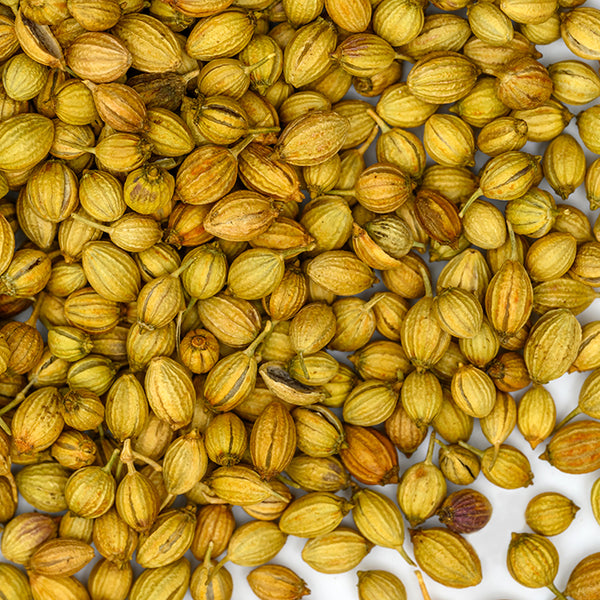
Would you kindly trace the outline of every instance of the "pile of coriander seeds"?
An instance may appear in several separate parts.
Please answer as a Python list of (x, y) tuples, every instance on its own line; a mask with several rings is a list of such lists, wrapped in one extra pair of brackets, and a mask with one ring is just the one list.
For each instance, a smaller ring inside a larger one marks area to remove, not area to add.
[[(513, 588), (533, 599), (599, 600), (600, 548), (593, 543), (600, 517), (600, 319), (595, 302), (600, 293), (600, 112), (600, 9), (577, 0), (436, 0), (0, 0), (0, 436), (0, 596), (7, 600), (293, 600), (331, 592), (364, 600), (497, 600)], [(576, 526), (585, 539), (560, 543)], [(584, 488), (584, 502), (574, 503), (570, 492)]]

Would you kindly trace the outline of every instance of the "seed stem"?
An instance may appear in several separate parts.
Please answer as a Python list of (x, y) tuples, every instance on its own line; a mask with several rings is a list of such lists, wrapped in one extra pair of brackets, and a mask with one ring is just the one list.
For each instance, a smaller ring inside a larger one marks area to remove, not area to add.
[(545, 586), (561, 600), (568, 600), (566, 596), (557, 589), (553, 583), (548, 584), (550, 585)]
[(367, 139), (363, 143), (356, 151), (362, 156), (365, 154), (368, 149), (379, 133), (379, 129), (378, 125), (374, 125)]
[(124, 465), (124, 463), (120, 461), (119, 461), (116, 467), (115, 476), (116, 481), (120, 481)]
[(228, 554), (226, 554), (217, 564), (212, 571), (210, 575), (209, 580), (216, 575), (216, 574), (229, 560)]
[(565, 418), (556, 425), (552, 432), (552, 434), (553, 434), (562, 427), (578, 415), (582, 413), (582, 412), (579, 406), (578, 406), (570, 412)]
[(51, 261), (55, 259), (56, 258), (62, 258), (62, 250), (58, 249), (55, 250), (47, 253), (47, 256)]
[(459, 217), (462, 218), (472, 203), (478, 198), (483, 195), (483, 192), (481, 188), (478, 188), (471, 196), (467, 201), (463, 207), (461, 209), (459, 213)]
[(405, 54), (400, 53), (396, 53), (395, 56), (395, 60), (402, 60), (410, 63), (413, 64), (416, 62), (414, 58), (412, 56)]
[(418, 268), (420, 272), (422, 277), (425, 290), (425, 296), (431, 298), (433, 297), (433, 292), (430, 278), (430, 274), (425, 265), (420, 262), (418, 264)]
[(120, 454), (120, 462), (126, 464), (127, 468), (128, 474), (135, 473), (136, 470), (134, 464), (134, 460), (132, 451), (131, 446), (131, 439), (127, 438), (123, 443), (123, 447)]
[(305, 364), (303, 352), (299, 351), (298, 354), (300, 364), (303, 374), (306, 379), (309, 379), (309, 374)]
[(216, 494), (213, 491), (208, 485), (200, 481), (196, 485), (197, 489), (198, 489), (203, 493), (208, 496), (212, 498), (217, 498)]
[(493, 469), (499, 454), (501, 447), (501, 443), (495, 443), (494, 446), (494, 450), (491, 462), (490, 463), (489, 469), (490, 471)]
[(290, 500), (277, 492), (275, 490), (271, 489), (271, 495), (277, 498), (283, 502), (288, 503), (289, 501)]
[(424, 600), (431, 600), (431, 598), (425, 584), (425, 582), (421, 572), (417, 570), (415, 574), (418, 580), (419, 584)]
[(355, 195), (355, 191), (354, 189), (348, 190), (341, 190), (333, 189), (328, 192), (328, 195), (335, 195), (349, 197), (354, 197)]
[(176, 329), (176, 350), (178, 355), (180, 355), (180, 350), (181, 330), (183, 319), (185, 315), (193, 308), (197, 301), (197, 298), (191, 298), (189, 304), (184, 310), (179, 312), (177, 316)]
[(313, 241), (307, 245), (276, 251), (285, 259), (296, 256), (302, 252), (308, 252), (314, 250), (317, 244)]
[[(11, 410), (16, 407), (24, 400), (27, 393), (35, 383), (36, 379), (32, 379), (15, 397), (12, 401), (1, 409), (0, 410), (0, 416), (5, 414)], [(4, 429), (9, 427), (4, 422), (4, 426), (2, 428), (10, 434), (10, 429)]]
[(248, 356), (253, 356), (258, 346), (268, 334), (272, 331), (273, 327), (273, 323), (268, 320), (263, 330), (248, 347), (243, 352)]
[(248, 130), (248, 133), (251, 134), (274, 133), (277, 133), (281, 131), (281, 127), (271, 127), (269, 128), (253, 128)]
[(461, 446), (469, 450), (475, 454), (481, 459), (484, 455), (484, 451), (481, 450), (461, 440), (457, 443)]
[(147, 164), (160, 168), (168, 170), (173, 168), (178, 165), (176, 160), (170, 157), (162, 157), (155, 160)]
[(115, 448), (109, 460), (102, 470), (108, 473), (110, 473), (111, 472), (116, 460), (117, 460), (120, 453), (121, 452), (119, 448)]
[(233, 148), (229, 149), (230, 152), (236, 159), (240, 153), (253, 141), (257, 134), (250, 134), (244, 138), (237, 144)]
[(200, 257), (197, 254), (196, 256), (183, 260), (179, 268), (168, 275), (171, 277), (176, 278), (180, 275)]
[(288, 477), (282, 474), (279, 474), (276, 479), (289, 487), (292, 487), (296, 489), (301, 489), (303, 488)]
[(434, 430), (432, 429), (430, 436), (429, 444), (425, 461), (423, 461), (427, 464), (433, 464), (432, 462), (436, 439), (436, 434)]
[(207, 549), (204, 556), (203, 563), (204, 566), (207, 567), (210, 565), (210, 562), (212, 554), (214, 543), (212, 540), (208, 543)]
[(45, 291), (40, 292), (35, 301), (32, 312), (28, 319), (24, 322), (28, 325), (35, 328), (41, 309), (43, 300), (45, 296)]
[(404, 377), (405, 377), (404, 373), (401, 369), (397, 369), (396, 372), (396, 378), (397, 380), (391, 384), (393, 390), (396, 394), (400, 394), (402, 388), (404, 384)]
[(411, 566), (416, 566), (414, 562), (407, 553), (402, 546), (400, 546), (396, 548), (397, 550), (405, 561)]
[(152, 467), (155, 471), (160, 472), (163, 470), (161, 465), (152, 459), (133, 450), (131, 452), (133, 458), (143, 462)]
[(248, 65), (243, 66), (242, 69), (246, 75), (260, 67), (267, 62), (272, 58), (275, 57), (275, 53), (270, 53), (255, 63)]
[(195, 69), (183, 75), (182, 76), (183, 81), (187, 84), (188, 83), (193, 79), (198, 76), (200, 71), (199, 69)]
[(366, 311), (370, 310), (380, 301), (385, 297), (382, 295), (378, 295), (373, 297), (361, 307), (362, 311)]
[(82, 216), (74, 212), (71, 217), (75, 220), (85, 224), (91, 227), (99, 230), (105, 233), (109, 234), (112, 232), (113, 228), (104, 225)]
[(371, 108), (366, 110), (368, 115), (372, 118), (381, 130), (382, 134), (388, 133), (391, 129), (387, 123)]
[(165, 498), (160, 507), (160, 511), (167, 507), (170, 502), (173, 501), (176, 496), (174, 494), (170, 493), (165, 497)]
[(93, 93), (98, 87), (98, 85), (91, 81), (87, 79), (85, 79), (81, 82)]

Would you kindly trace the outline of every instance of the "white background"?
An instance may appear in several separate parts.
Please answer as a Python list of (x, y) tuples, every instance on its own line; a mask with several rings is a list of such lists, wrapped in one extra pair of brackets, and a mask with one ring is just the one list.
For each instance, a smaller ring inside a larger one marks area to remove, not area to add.
[[(506, 567), (506, 552), (512, 532), (528, 532), (524, 517), (525, 506), (532, 497), (546, 491), (562, 492), (581, 507), (573, 523), (565, 533), (551, 538), (560, 553), (560, 568), (555, 582), (560, 591), (564, 590), (571, 570), (584, 557), (600, 550), (600, 527), (593, 517), (590, 505), (590, 488), (599, 474), (579, 475), (565, 475), (537, 458), (545, 449), (544, 443), (533, 452), (516, 429), (507, 441), (521, 450), (529, 457), (535, 477), (533, 485), (521, 490), (503, 490), (492, 485), (481, 475), (472, 486), (487, 496), (493, 505), (493, 515), (491, 521), (482, 531), (466, 536), (477, 552), (482, 562), (483, 582), (476, 587), (459, 590), (444, 587), (425, 577), (432, 600), (551, 600), (554, 596), (548, 589), (532, 590), (521, 586), (510, 577)], [(405, 585), (409, 600), (418, 600), (421, 596), (414, 572), (394, 550), (375, 547), (356, 570), (342, 575), (323, 575), (315, 572), (302, 561), (300, 555), (305, 540), (289, 537), (284, 548), (273, 562), (291, 567), (306, 581), (315, 600), (356, 598), (357, 570), (386, 569), (399, 576)], [(586, 374), (571, 374), (547, 385), (556, 403), (559, 421), (576, 406), (578, 393)], [(227, 564), (234, 579), (234, 600), (249, 600), (255, 597), (245, 580), (251, 569)], [(569, 58), (575, 58), (560, 41), (548, 46), (537, 47), (544, 54), (540, 61), (545, 65)], [(582, 185), (567, 201), (586, 211), (594, 223), (597, 214), (591, 215)], [(426, 441), (409, 461), (400, 454), (400, 473), (408, 466), (424, 459), (427, 443)], [(600, 318), (600, 305), (596, 302), (578, 317), (582, 324)], [(470, 443), (481, 448), (489, 446), (476, 424)], [(534, 153), (542, 153), (545, 145), (529, 143), (523, 150)], [(397, 485), (389, 485), (378, 489), (395, 499)], [(240, 509), (234, 509), (239, 524), (249, 517)], [(577, 128), (573, 119), (565, 131), (577, 137)], [(439, 526), (439, 521), (434, 516), (424, 526)], [(18, 512), (32, 510), (22, 500)], [(597, 157), (586, 150), (588, 165)], [(442, 265), (435, 262), (431, 269), (437, 274)], [(585, 107), (569, 106), (574, 115)], [(484, 159), (480, 154), (476, 168), (482, 167)], [(404, 547), (412, 554), (411, 543), (407, 540)], [(523, 390), (514, 394), (516, 401), (524, 394)], [(354, 526), (349, 515), (343, 523)], [(448, 493), (459, 488), (449, 483)], [(586, 61), (597, 70), (597, 61)], [(80, 574), (85, 581), (89, 567)], [(599, 2), (589, 2), (587, 6), (598, 6)], [(370, 152), (370, 162), (374, 162), (374, 152)], [(352, 91), (349, 97), (361, 98)], [(410, 66), (405, 63), (405, 77)], [(198, 563), (189, 554), (194, 566)], [(550, 189), (545, 182), (540, 186)]]

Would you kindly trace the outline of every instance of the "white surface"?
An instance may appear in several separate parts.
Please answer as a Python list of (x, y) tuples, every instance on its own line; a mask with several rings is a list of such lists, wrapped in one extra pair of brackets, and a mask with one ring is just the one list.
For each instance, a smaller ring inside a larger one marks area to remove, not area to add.
[[(542, 444), (533, 452), (516, 429), (507, 441), (521, 450), (529, 457), (535, 477), (533, 485), (525, 489), (509, 491), (495, 487), (482, 476), (471, 486), (485, 494), (492, 503), (494, 511), (491, 521), (482, 531), (466, 536), (475, 548), (481, 559), (483, 570), (483, 582), (478, 586), (461, 590), (446, 588), (425, 577), (432, 600), (551, 600), (554, 596), (548, 589), (532, 590), (521, 586), (511, 578), (506, 568), (506, 553), (511, 533), (528, 531), (524, 517), (525, 507), (530, 499), (541, 492), (558, 491), (569, 497), (581, 508), (572, 524), (566, 532), (551, 539), (558, 549), (561, 559), (560, 568), (555, 582), (560, 591), (564, 590), (570, 571), (584, 557), (600, 550), (600, 526), (592, 515), (589, 496), (592, 484), (600, 474), (578, 475), (565, 475), (538, 458), (546, 444)], [(317, 600), (356, 599), (357, 570), (386, 569), (400, 577), (406, 587), (408, 600), (419, 600), (421, 596), (413, 571), (395, 551), (377, 547), (363, 560), (358, 569), (342, 575), (324, 575), (314, 572), (299, 556), (305, 541), (290, 537), (282, 551), (273, 562), (291, 567), (305, 580), (312, 591), (311, 598)], [(571, 374), (547, 385), (556, 403), (559, 421), (576, 406), (578, 393), (586, 374)], [(234, 600), (251, 600), (255, 597), (245, 580), (251, 569), (227, 564), (234, 579)], [(537, 48), (545, 55), (539, 60), (545, 64), (574, 57), (560, 41), (552, 45)], [(600, 305), (597, 300), (587, 311), (578, 317), (582, 324), (600, 318)], [(567, 201), (590, 214), (582, 186)], [(426, 450), (426, 441), (409, 461), (400, 455), (401, 474), (409, 464), (423, 460)], [(477, 426), (471, 440), (473, 445), (483, 448), (489, 446)], [(528, 144), (524, 150), (541, 154), (544, 144)], [(389, 485), (378, 489), (395, 499), (396, 485)], [(573, 119), (565, 131), (577, 137), (577, 128)], [(240, 509), (236, 509), (236, 519), (241, 523), (248, 516)], [(424, 526), (440, 526), (438, 518), (431, 518)], [(568, 106), (575, 115), (585, 107)], [(433, 263), (433, 270), (437, 273), (441, 267), (440, 263)], [(596, 157), (586, 150), (589, 164)], [(31, 509), (22, 502), (18, 512)], [(405, 547), (412, 556), (411, 543), (407, 541)], [(354, 526), (349, 515), (343, 523)], [(524, 394), (523, 390), (513, 395), (517, 400)], [(586, 61), (597, 70), (597, 61)], [(589, 2), (588, 6), (599, 6), (599, 1)], [(450, 484), (448, 493), (459, 488)], [(481, 167), (483, 160), (479, 155), (477, 167)], [(82, 573), (84, 581), (90, 568)], [(545, 181), (541, 187), (549, 188)], [(198, 563), (192, 558), (194, 568)], [(371, 163), (375, 159), (371, 151)], [(597, 215), (593, 214), (592, 224)], [(360, 97), (353, 93), (350, 97)]]

